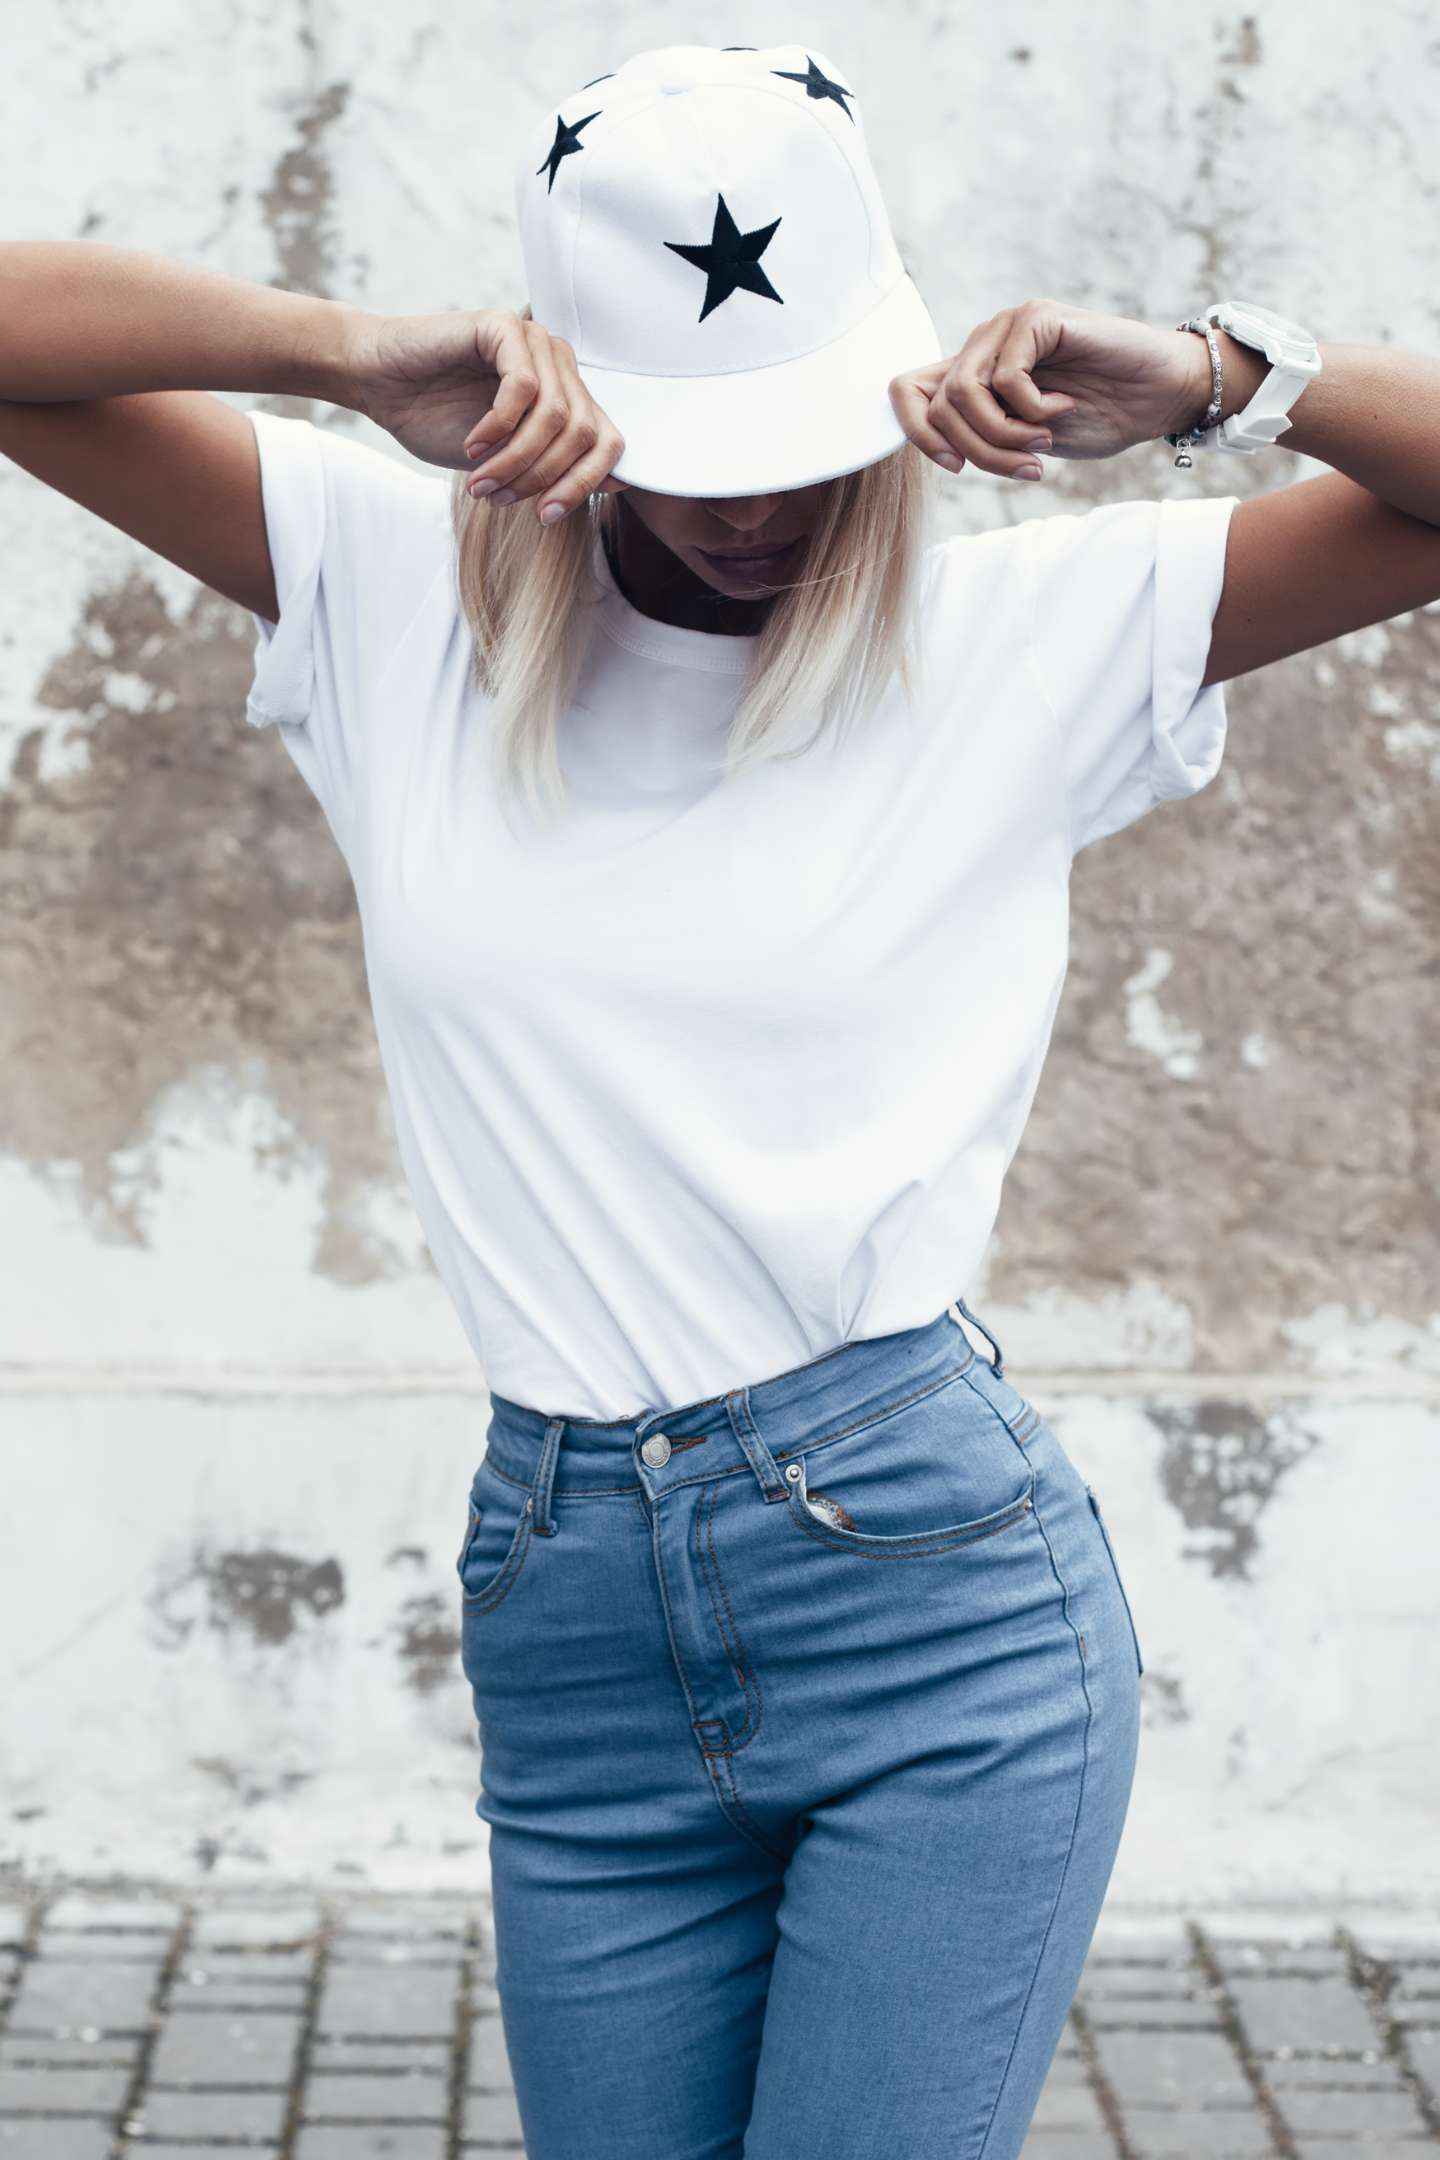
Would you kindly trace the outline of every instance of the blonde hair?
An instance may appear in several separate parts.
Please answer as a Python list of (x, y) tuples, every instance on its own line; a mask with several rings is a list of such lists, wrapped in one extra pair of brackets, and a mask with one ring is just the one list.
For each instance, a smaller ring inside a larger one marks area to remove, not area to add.
[[(819, 514), (793, 581), (777, 591), (764, 622), (726, 745), (724, 776), (732, 777), (764, 757), (800, 755), (828, 728), (844, 733), (868, 715), (892, 674), (911, 689), (917, 657), (912, 640), (920, 557), (929, 532), (933, 477), (928, 459), (909, 442), (879, 461), (826, 483)], [(587, 605), (600, 597), (593, 564), (594, 546), (614, 533), (620, 498), (598, 491), (557, 525), (541, 527), (528, 501), (498, 509), (467, 494), (464, 473), (456, 473), (452, 498), (459, 598), (473, 638), (473, 683), (490, 699), (496, 778), (519, 786), (533, 807), (567, 793), (557, 754), (557, 725), (575, 691), (587, 634)], [(820, 710), (820, 725), (796, 751), (776, 750), (773, 739), (787, 713)]]

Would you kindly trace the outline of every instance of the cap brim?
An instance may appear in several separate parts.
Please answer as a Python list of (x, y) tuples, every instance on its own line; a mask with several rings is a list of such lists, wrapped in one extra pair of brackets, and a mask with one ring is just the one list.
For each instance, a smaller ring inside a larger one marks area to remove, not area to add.
[(908, 439), (889, 400), (889, 383), (895, 376), (943, 358), (943, 349), (926, 306), (910, 277), (904, 274), (862, 321), (834, 342), (793, 360), (714, 376), (637, 374), (577, 363), (578, 372), (593, 398), (619, 430), (626, 444), (611, 473), (625, 484), (676, 495), (722, 497), (766, 493), (810, 485), (866, 466), (901, 448)]

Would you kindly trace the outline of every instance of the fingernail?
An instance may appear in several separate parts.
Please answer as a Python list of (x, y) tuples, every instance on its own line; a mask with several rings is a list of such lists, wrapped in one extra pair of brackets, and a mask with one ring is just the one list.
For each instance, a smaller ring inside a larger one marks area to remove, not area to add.
[[(491, 498), (492, 505), (496, 506), (514, 502), (517, 498), (516, 492), (513, 487), (505, 486), (496, 490)], [(488, 492), (493, 483), (481, 483), (476, 492)]]
[(539, 522), (544, 525), (551, 525), (562, 519), (567, 513), (567, 506), (560, 503), (549, 503), (539, 512)]
[(936, 454), (936, 462), (952, 473), (958, 473), (962, 468), (961, 460), (956, 454), (946, 452)]
[(489, 495), (495, 491), (499, 484), (492, 479), (483, 478), (469, 482), (469, 491), (472, 495), (477, 497)]
[(1016, 468), (1016, 477), (1027, 480), (1039, 481), (1044, 478), (1043, 469), (1039, 463), (1029, 463)]
[(1022, 447), (1029, 450), (1041, 450), (1048, 451), (1052, 446), (1053, 437), (1048, 433), (1043, 433), (1027, 441)]

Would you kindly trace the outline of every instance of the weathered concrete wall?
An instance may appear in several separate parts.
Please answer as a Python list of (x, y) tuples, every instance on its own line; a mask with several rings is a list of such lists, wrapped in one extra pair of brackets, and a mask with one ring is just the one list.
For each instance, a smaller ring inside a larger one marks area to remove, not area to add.
[[(252, 632), (240, 613), (12, 467), (0, 468), (0, 1033), (7, 1081), (0, 1100), (0, 1867), (445, 1884), (484, 1876), (468, 1698), (457, 1661), (454, 1553), (483, 1432), (484, 1390), (422, 1248), (390, 1140), (348, 875), (281, 745), (244, 727)], [(1440, 614), (1428, 608), (1232, 685), (1230, 754), (1212, 789), (1091, 850), (1077, 865), (1072, 979), (975, 1305), (1105, 1501), (1146, 1652), (1146, 1740), (1115, 1899), (1440, 1898), (1431, 1672), (1440, 1392), (1434, 1085)], [(1333, 338), (1432, 348), (1440, 238), (1413, 215), (1432, 140), (1440, 45), (1422, 10), (1286, 3), (1254, 16), (1199, 9), (803, 9), (784, 23), (749, 1), (695, 17), (656, 7), (455, 10), (94, 1), (15, 17), (0, 105), (0, 234), (132, 244), (399, 313), (524, 298), (509, 200), (515, 122), (631, 49), (681, 39), (813, 42), (856, 82), (902, 250), (951, 345), (1005, 302), (1047, 290), (1163, 324), (1226, 290), (1261, 297)], [(1067, 469), (1026, 495), (967, 472), (948, 494), (956, 529), (1129, 495), (1271, 488), (1313, 470), (1287, 454), (1176, 473), (1164, 448)]]

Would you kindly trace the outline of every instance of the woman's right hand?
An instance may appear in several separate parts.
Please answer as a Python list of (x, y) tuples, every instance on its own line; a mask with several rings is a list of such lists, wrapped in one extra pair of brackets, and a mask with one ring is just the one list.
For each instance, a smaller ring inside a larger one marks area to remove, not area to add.
[(540, 497), (537, 507), (577, 508), (593, 491), (619, 492), (625, 484), (609, 474), (624, 448), (623, 438), (585, 388), (576, 369), (573, 348), (530, 318), (528, 307), (522, 313), (502, 308), (405, 317), (366, 317), (352, 339), (347, 365), (348, 403), (391, 433), (414, 457), (455, 470), (484, 465), (471, 492), (495, 492), (502, 503)]

